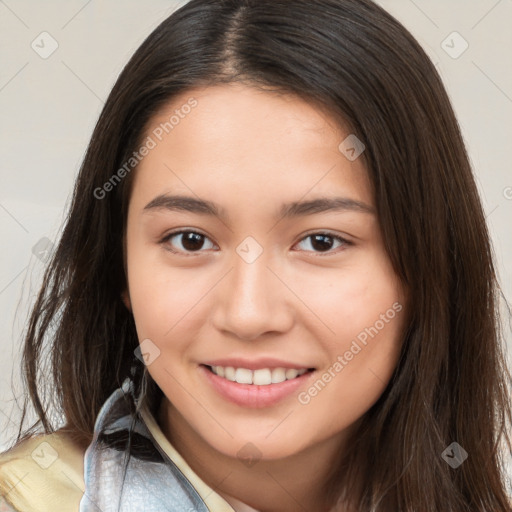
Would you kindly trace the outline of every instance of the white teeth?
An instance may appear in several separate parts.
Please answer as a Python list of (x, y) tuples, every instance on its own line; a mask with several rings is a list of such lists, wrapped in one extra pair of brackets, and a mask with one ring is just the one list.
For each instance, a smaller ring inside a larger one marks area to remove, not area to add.
[(280, 383), (286, 380), (290, 380), (302, 375), (308, 371), (304, 368), (300, 369), (287, 369), (280, 367), (272, 369), (267, 368), (259, 369), (254, 371), (243, 368), (226, 367), (218, 366), (211, 367), (213, 373), (230, 381), (242, 384), (267, 385)]
[(258, 385), (267, 385), (271, 384), (272, 380), (271, 379), (271, 373), (270, 369), (258, 369), (253, 372), (253, 384)]
[(285, 373), (286, 379), (292, 379), (298, 376), (298, 370), (294, 369), (287, 369)]
[(235, 369), (232, 367), (227, 367), (224, 369), (225, 373), (224, 378), (226, 378), (226, 379), (234, 382), (235, 380)]
[(285, 381), (286, 379), (286, 372), (284, 368), (275, 368), (272, 372), (272, 383), (280, 383)]
[(250, 370), (243, 368), (237, 368), (235, 374), (235, 381), (241, 384), (252, 384), (253, 382), (253, 372)]

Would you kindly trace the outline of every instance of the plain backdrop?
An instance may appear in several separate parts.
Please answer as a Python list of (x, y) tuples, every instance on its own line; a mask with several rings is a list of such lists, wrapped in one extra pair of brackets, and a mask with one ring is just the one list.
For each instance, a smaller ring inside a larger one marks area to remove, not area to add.
[[(32, 0), (0, 0), (0, 183), (0, 228), (2, 248), (0, 252), (0, 451), (13, 433), (18, 412), (13, 401), (12, 376), (17, 397), (23, 392), (18, 386), (20, 337), (27, 320), (27, 309), (40, 284), (45, 257), (57, 238), (79, 166), (94, 126), (106, 98), (121, 69), (146, 36), (170, 13), (185, 2), (154, 0), (143, 2), (132, 0), (55, 0), (43, 2)], [(509, 302), (512, 294), (512, 176), (510, 158), (512, 139), (512, 0), (379, 0), (380, 4), (400, 20), (420, 42), (440, 72), (455, 108), (474, 168), (492, 236), (503, 290)]]

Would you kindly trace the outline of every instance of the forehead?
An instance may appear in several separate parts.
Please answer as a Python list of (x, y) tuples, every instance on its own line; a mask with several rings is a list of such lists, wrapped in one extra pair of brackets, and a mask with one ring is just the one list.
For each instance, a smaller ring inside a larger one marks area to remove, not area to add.
[[(273, 121), (278, 121), (273, 128), (280, 127), (284, 133), (299, 123), (304, 131), (314, 131), (323, 135), (326, 128), (341, 131), (341, 120), (336, 120), (327, 114), (325, 106), (316, 105), (311, 101), (307, 101), (292, 93), (236, 83), (229, 83), (188, 89), (168, 101), (149, 122), (145, 130), (149, 132), (151, 127), (168, 121), (171, 115), (182, 110), (185, 115), (179, 115), (180, 120), (174, 119), (176, 125), (188, 117), (205, 122), (220, 130), (225, 129), (234, 124), (238, 127), (244, 125), (247, 130), (261, 126), (262, 120), (269, 129)], [(190, 109), (186, 108), (187, 103), (191, 104), (191, 98), (196, 100), (198, 104)], [(219, 116), (223, 111), (224, 115)]]
[(134, 192), (142, 193), (145, 197), (172, 190), (211, 198), (220, 201), (241, 199), (262, 203), (277, 199), (295, 200), (308, 193), (325, 194), (335, 188), (371, 204), (370, 189), (367, 173), (361, 158), (350, 162), (337, 148), (349, 134), (346, 128), (326, 114), (324, 110), (291, 94), (286, 95), (237, 84), (228, 84), (203, 88), (191, 89), (173, 98), (146, 125), (144, 140), (151, 139), (153, 147), (141, 161), (136, 171)]

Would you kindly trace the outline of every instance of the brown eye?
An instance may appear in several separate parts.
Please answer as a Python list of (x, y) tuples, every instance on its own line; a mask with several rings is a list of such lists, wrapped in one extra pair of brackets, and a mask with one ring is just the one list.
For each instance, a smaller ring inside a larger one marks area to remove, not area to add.
[(315, 233), (307, 236), (300, 241), (298, 245), (302, 244), (301, 250), (316, 252), (335, 252), (331, 250), (349, 245), (349, 242), (340, 237), (326, 233)]
[(173, 252), (199, 252), (203, 249), (210, 249), (214, 247), (214, 245), (208, 237), (200, 233), (192, 231), (181, 231), (181, 232), (170, 234), (164, 240), (164, 242), (170, 245)]

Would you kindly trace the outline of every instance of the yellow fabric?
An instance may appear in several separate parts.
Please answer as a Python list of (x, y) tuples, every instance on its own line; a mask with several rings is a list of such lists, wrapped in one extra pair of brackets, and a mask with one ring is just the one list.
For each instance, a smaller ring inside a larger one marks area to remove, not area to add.
[(0, 456), (0, 495), (19, 512), (75, 512), (79, 510), (79, 503), (84, 490), (83, 471), (83, 453), (78, 449), (63, 435), (59, 432), (49, 435), (37, 436), (23, 442)]
[[(17, 445), (10, 450), (0, 455), (0, 512), (2, 512), (2, 498), (18, 512), (79, 512), (79, 504), (84, 491), (83, 460), (84, 453), (72, 443), (66, 435), (60, 432), (47, 435), (40, 435), (27, 440)], [(166, 453), (195, 488), (211, 512), (236, 512), (226, 501), (199, 478), (167, 439), (149, 411), (143, 411), (143, 416), (149, 430)], [(245, 508), (237, 506), (238, 511), (242, 512)]]

